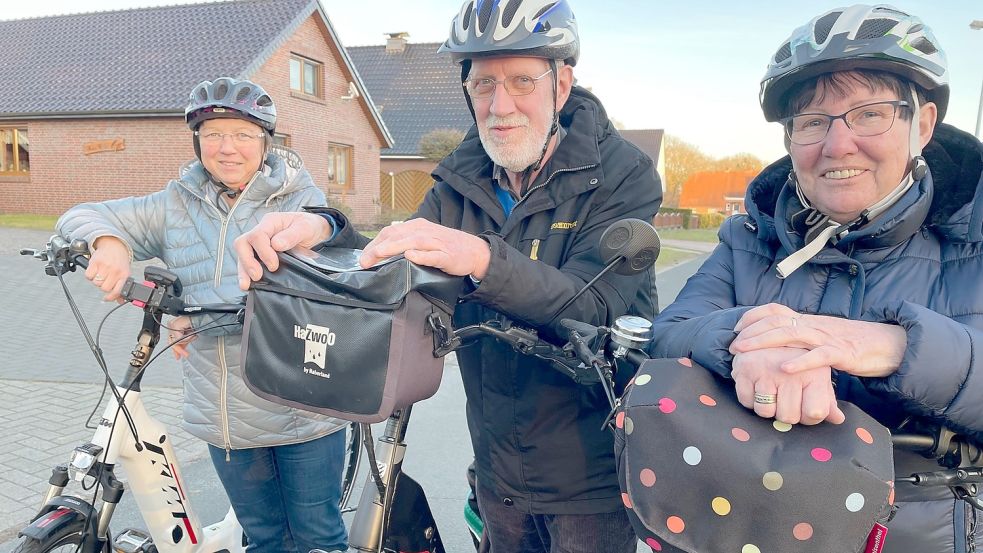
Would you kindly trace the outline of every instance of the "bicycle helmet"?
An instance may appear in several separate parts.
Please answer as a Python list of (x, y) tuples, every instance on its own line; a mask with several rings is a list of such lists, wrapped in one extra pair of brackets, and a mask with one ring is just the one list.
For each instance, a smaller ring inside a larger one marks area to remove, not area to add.
[(189, 102), (185, 110), (185, 118), (189, 127), (195, 131), (204, 120), (219, 118), (236, 118), (245, 120), (261, 126), (271, 137), (275, 131), (276, 119), (276, 107), (270, 95), (259, 85), (248, 80), (238, 80), (226, 77), (222, 77), (212, 81), (203, 81), (193, 88), (189, 97)]
[(438, 53), (450, 53), (457, 64), (478, 57), (505, 55), (537, 57), (562, 61), (575, 66), (579, 58), (580, 43), (576, 20), (567, 0), (467, 0), (453, 21), (449, 38), (438, 48)]
[(929, 27), (918, 18), (886, 5), (856, 5), (848, 7), (834, 9), (816, 17), (796, 30), (785, 40), (772, 57), (761, 83), (760, 103), (767, 121), (773, 122), (782, 117), (781, 109), (787, 92), (796, 84), (825, 73), (862, 69), (884, 71), (915, 83), (926, 91), (928, 99), (938, 106), (938, 121), (943, 121), (949, 97), (949, 77), (945, 55)]
[(884, 539), (884, 526), (893, 510), (893, 455), (890, 432), (857, 407), (844, 401), (838, 402), (846, 417), (844, 424), (790, 425), (757, 416), (738, 402), (733, 384), (686, 358), (645, 361), (629, 385), (615, 419), (615, 454), (622, 499), (637, 537), (657, 552), (811, 553), (818, 551), (860, 551), (868, 540)]

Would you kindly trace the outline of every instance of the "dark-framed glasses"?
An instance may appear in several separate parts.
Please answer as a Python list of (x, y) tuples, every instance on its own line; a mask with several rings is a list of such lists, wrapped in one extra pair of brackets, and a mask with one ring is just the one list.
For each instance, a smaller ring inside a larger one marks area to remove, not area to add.
[(231, 137), (234, 143), (238, 145), (245, 145), (254, 143), (264, 137), (263, 133), (257, 134), (252, 134), (244, 132), (228, 133), (195, 131), (194, 134), (199, 137), (201, 142), (211, 144), (218, 144), (222, 142), (226, 136)]
[(848, 128), (856, 135), (862, 137), (868, 137), (882, 134), (891, 129), (896, 118), (899, 108), (907, 108), (911, 104), (902, 100), (894, 100), (871, 103), (856, 107), (840, 115), (832, 115), (817, 113), (805, 113), (784, 118), (780, 120), (790, 141), (794, 144), (801, 145), (809, 145), (818, 143), (826, 137), (830, 128), (835, 120), (842, 119)]
[(507, 77), (500, 81), (485, 77), (471, 78), (465, 81), (465, 86), (469, 95), (475, 99), (488, 98), (494, 94), (499, 84), (503, 84), (507, 93), (511, 96), (522, 96), (530, 94), (535, 90), (537, 82), (552, 72), (552, 69), (547, 69), (547, 71), (537, 77), (533, 77), (526, 75), (516, 75)]

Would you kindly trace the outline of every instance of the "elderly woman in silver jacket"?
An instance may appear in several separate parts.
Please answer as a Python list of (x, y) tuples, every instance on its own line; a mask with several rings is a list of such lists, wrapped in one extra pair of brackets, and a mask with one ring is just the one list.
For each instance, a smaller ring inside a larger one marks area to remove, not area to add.
[[(65, 213), (57, 223), (57, 231), (65, 237), (86, 239), (92, 247), (92, 258), (84, 276), (105, 293), (105, 300), (117, 299), (134, 259), (160, 258), (184, 283), (184, 297), (191, 303), (234, 302), (241, 298), (231, 243), (268, 213), (325, 204), (325, 195), (317, 188), (295, 152), (271, 144), (276, 121), (275, 104), (263, 88), (249, 81), (224, 78), (199, 83), (192, 91), (186, 113), (197, 157), (161, 190), (151, 195), (78, 205)], [(250, 392), (243, 381), (240, 359), (241, 327), (211, 316), (183, 317), (167, 323), (176, 356), (184, 359), (184, 427), (192, 434), (208, 442), (213, 463), (248, 538), (250, 552), (297, 552), (345, 550), (348, 538), (338, 509), (344, 448), (344, 422), (267, 402)]]

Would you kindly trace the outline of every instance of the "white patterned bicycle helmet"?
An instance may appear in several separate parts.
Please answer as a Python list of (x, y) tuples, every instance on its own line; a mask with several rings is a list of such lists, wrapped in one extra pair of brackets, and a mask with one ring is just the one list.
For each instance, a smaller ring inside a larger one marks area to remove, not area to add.
[(437, 53), (450, 53), (456, 63), (475, 58), (502, 55), (530, 56), (563, 61), (569, 65), (576, 65), (580, 51), (580, 42), (575, 17), (567, 0), (466, 0), (453, 21), (449, 37), (439, 49)]
[(205, 120), (219, 118), (238, 118), (257, 124), (272, 136), (275, 130), (277, 114), (274, 102), (268, 93), (259, 85), (248, 80), (237, 80), (226, 76), (210, 81), (203, 81), (194, 87), (189, 96), (189, 102), (185, 110), (185, 116), (188, 126), (194, 131)]
[(785, 96), (794, 85), (825, 73), (854, 70), (875, 70), (891, 73), (916, 84), (926, 91), (928, 100), (937, 104), (939, 122), (944, 118), (949, 96), (949, 77), (945, 55), (929, 27), (918, 18), (886, 5), (857, 5), (834, 9), (816, 17), (794, 31), (775, 53), (761, 82), (760, 101), (766, 120), (772, 122), (783, 116), (781, 112)]

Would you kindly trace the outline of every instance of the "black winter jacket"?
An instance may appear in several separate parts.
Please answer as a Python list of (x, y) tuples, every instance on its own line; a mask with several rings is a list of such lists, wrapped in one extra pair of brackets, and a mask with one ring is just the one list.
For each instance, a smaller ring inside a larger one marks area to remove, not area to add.
[[(479, 286), (462, 298), (453, 318), (456, 328), (504, 316), (553, 338), (562, 335), (558, 319), (547, 327), (556, 310), (604, 268), (597, 250), (600, 236), (611, 223), (628, 217), (651, 221), (661, 204), (662, 188), (651, 159), (617, 133), (596, 97), (575, 86), (559, 117), (566, 134), (527, 193), (507, 219), (492, 185), (492, 165), (473, 127), (458, 148), (438, 165), (433, 174), (436, 181), (415, 216), (486, 237), (492, 250), (490, 266)], [(489, 337), (457, 352), (468, 401), (467, 411), (479, 483), (505, 503), (523, 512), (542, 514), (586, 514), (610, 512), (623, 508), (616, 476), (611, 432), (600, 428), (610, 409), (601, 390), (579, 386), (544, 362), (514, 352), (510, 347)], [(605, 325), (628, 311), (640, 289), (654, 293), (652, 275), (620, 276), (611, 272), (563, 312), (563, 317)], [(331, 245), (360, 248), (368, 241), (340, 219), (339, 231)]]
[[(803, 238), (788, 223), (789, 216), (802, 207), (787, 179), (791, 165), (788, 156), (765, 169), (749, 186), (746, 197), (748, 215), (729, 218), (720, 229), (720, 245), (656, 321), (652, 354), (658, 357), (689, 357), (727, 377), (733, 357), (728, 352), (736, 321), (752, 306), (776, 302), (801, 312), (902, 325), (907, 334), (907, 348), (899, 370), (888, 377), (860, 379), (844, 373), (837, 374), (837, 397), (853, 402), (893, 430), (908, 416), (944, 425), (983, 441), (983, 244), (983, 144), (970, 135), (941, 123), (924, 153), (931, 171), (893, 206), (864, 228), (850, 233), (834, 247), (828, 247), (784, 280), (778, 278), (775, 265), (803, 245)], [(983, 525), (976, 522), (979, 515), (945, 488), (915, 488), (909, 484), (896, 485), (898, 511), (889, 526), (885, 552), (960, 553), (973, 550)], [(938, 469), (934, 462), (909, 452), (895, 451), (895, 473), (900, 476)]]

